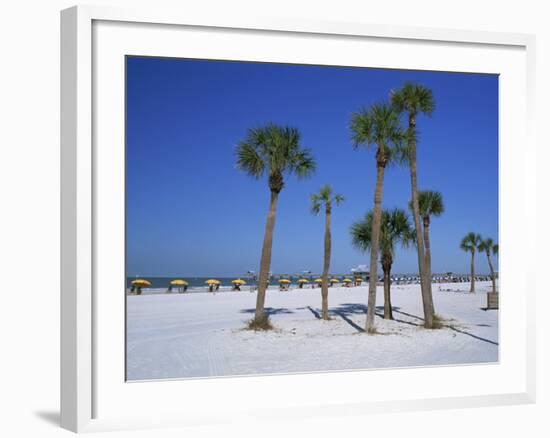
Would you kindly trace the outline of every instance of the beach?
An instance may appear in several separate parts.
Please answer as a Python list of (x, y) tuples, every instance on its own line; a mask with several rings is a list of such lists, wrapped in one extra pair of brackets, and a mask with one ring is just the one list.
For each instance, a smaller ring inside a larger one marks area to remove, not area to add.
[(266, 309), (275, 327), (274, 331), (260, 332), (244, 330), (246, 321), (254, 316), (256, 293), (245, 286), (241, 292), (165, 294), (127, 296), (127, 380), (165, 379), (369, 369), (498, 362), (498, 310), (486, 310), (486, 292), (491, 291), (491, 281), (476, 282), (476, 293), (469, 293), (469, 283), (444, 283), (432, 285), (437, 314), (443, 319), (444, 328), (429, 331), (421, 327), (423, 314), (419, 285), (392, 285), (392, 301), (395, 321), (382, 320), (383, 292), (381, 285), (377, 288), (376, 335), (364, 334), (368, 284), (354, 288), (334, 287), (329, 289), (329, 309), (332, 321), (318, 320), (321, 304), (320, 288), (292, 289), (286, 292), (268, 289), (266, 299)]

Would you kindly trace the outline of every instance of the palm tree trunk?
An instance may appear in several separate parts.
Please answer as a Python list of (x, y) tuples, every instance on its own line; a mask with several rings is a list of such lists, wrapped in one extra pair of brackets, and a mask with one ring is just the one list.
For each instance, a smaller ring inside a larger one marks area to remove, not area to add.
[(491, 260), (489, 252), (487, 252), (487, 258), (491, 274), (492, 285), (492, 289), (493, 293), (496, 293), (496, 282), (494, 270)]
[[(417, 241), (417, 251), (420, 280), (421, 292), (425, 322), (425, 326), (430, 329), (433, 325), (433, 321), (435, 312), (432, 295), (428, 288), (428, 279), (425, 271), (425, 250), (422, 233), (420, 218), (417, 182), (416, 144), (412, 136), (409, 141), (411, 187), (412, 195), (413, 217), (414, 221)], [(416, 115), (411, 113), (409, 116), (409, 128), (413, 133), (416, 128)]]
[(432, 297), (432, 289), (431, 278), (432, 274), (431, 269), (431, 252), (429, 234), (430, 219), (428, 215), (423, 218), (424, 243), (425, 249), (425, 276), (427, 280), (426, 284), (429, 296)]
[(256, 304), (255, 319), (259, 320), (264, 317), (265, 295), (268, 284), (269, 268), (270, 270), (273, 235), (275, 221), (278, 196), (278, 192), (271, 191), (271, 196), (269, 210), (266, 222), (264, 238), (261, 256), (257, 298)]
[(331, 248), (331, 237), (330, 224), (331, 216), (330, 205), (327, 205), (326, 209), (325, 228), (324, 255), (324, 260), (322, 278), (322, 289), (321, 293), (322, 297), (322, 320), (329, 320), (328, 309), (328, 276), (330, 264)]
[(391, 290), (390, 292), (391, 284), (391, 261), (389, 261), (387, 257), (383, 257), (382, 265), (384, 277), (384, 319), (393, 320), (393, 317), (391, 301)]
[(475, 252), (473, 251), (470, 253), (472, 254), (471, 263), (471, 280), (470, 293), (474, 293), (475, 291), (475, 278), (474, 280), (475, 274), (474, 260)]
[(366, 328), (367, 333), (374, 333), (374, 321), (376, 300), (377, 274), (377, 262), (382, 211), (381, 207), (382, 201), (382, 193), (385, 168), (385, 157), (383, 151), (379, 148), (377, 154), (377, 175), (374, 201), (373, 218), (371, 234), (371, 248), (370, 259), (369, 286), (367, 311)]

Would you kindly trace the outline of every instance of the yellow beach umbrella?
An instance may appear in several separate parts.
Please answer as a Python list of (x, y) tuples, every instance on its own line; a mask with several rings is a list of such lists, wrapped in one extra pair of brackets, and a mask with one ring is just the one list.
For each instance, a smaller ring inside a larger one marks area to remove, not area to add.
[(301, 278), (299, 280), (298, 278), (298, 283), (303, 283), (301, 284), (305, 283), (308, 283), (309, 281), (307, 279)]
[(232, 281), (233, 284), (240, 285), (245, 285), (246, 283), (245, 281), (239, 278), (240, 279), (236, 279)]
[(187, 286), (188, 284), (188, 282), (184, 280), (180, 279), (176, 279), (171, 281), (170, 280), (170, 284), (174, 286)]
[(208, 279), (208, 280), (204, 282), (208, 285), (217, 285), (222, 283), (218, 280), (214, 279)]
[(291, 281), (287, 279), (283, 279), (285, 278), (281, 279), (280, 278), (279, 283), (282, 283), (287, 284), (291, 283)]
[(131, 283), (137, 295), (141, 295), (141, 289), (145, 287), (150, 287), (151, 283), (147, 280), (143, 279), (136, 279), (131, 282)]
[(142, 279), (136, 279), (132, 281), (131, 284), (136, 287), (147, 287), (151, 286), (151, 284), (148, 280)]
[(332, 283), (338, 283), (339, 281), (339, 279), (335, 278), (331, 278), (330, 281)]
[(318, 278), (314, 280), (316, 283), (322, 283), (323, 280), (320, 278)]
[(346, 278), (342, 281), (345, 283), (351, 283), (352, 281), (351, 279), (347, 278)]

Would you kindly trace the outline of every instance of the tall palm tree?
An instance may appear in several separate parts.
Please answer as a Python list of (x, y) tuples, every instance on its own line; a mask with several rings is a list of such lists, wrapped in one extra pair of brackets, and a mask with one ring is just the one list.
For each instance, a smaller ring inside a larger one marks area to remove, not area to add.
[(401, 89), (391, 93), (391, 102), (395, 110), (408, 115), (408, 145), (405, 156), (409, 166), (411, 183), (412, 205), (413, 218), (416, 232), (419, 272), (421, 280), (421, 289), (426, 328), (433, 327), (435, 311), (431, 289), (431, 279), (427, 275), (425, 267), (425, 247), (423, 240), (421, 228), (417, 182), (417, 162), (416, 157), (417, 135), (416, 129), (417, 115), (421, 113), (427, 115), (431, 115), (435, 109), (435, 100), (431, 90), (421, 85), (410, 82), (406, 82)]
[[(389, 210), (382, 210), (381, 220), (380, 237), (380, 262), (383, 270), (384, 278), (384, 319), (393, 319), (391, 300), (391, 270), (395, 255), (395, 247), (398, 242), (403, 247), (407, 247), (415, 241), (415, 235), (406, 212), (400, 209)], [(363, 251), (368, 251), (372, 246), (372, 232), (373, 212), (371, 211), (361, 220), (353, 224), (350, 229), (353, 245)]]
[(278, 197), (285, 184), (285, 176), (294, 174), (299, 178), (308, 177), (314, 173), (316, 164), (310, 150), (301, 147), (299, 131), (295, 128), (270, 124), (265, 126), (249, 130), (246, 137), (237, 147), (236, 151), (238, 168), (254, 178), (259, 179), (266, 174), (270, 195), (269, 211), (267, 218), (261, 256), (255, 317), (255, 321), (259, 322), (265, 319), (264, 310), (266, 292), (271, 261), (272, 244)]
[(322, 288), (321, 292), (322, 298), (322, 319), (329, 320), (328, 309), (328, 275), (330, 266), (331, 248), (331, 211), (333, 201), (338, 207), (344, 200), (344, 196), (340, 194), (333, 194), (332, 186), (326, 185), (321, 188), (319, 192), (311, 195), (311, 212), (316, 215), (320, 213), (321, 208), (324, 204), (325, 210), (325, 225), (324, 248), (324, 259), (322, 277)]
[(475, 268), (474, 263), (475, 253), (481, 240), (481, 236), (473, 232), (469, 232), (461, 241), (460, 248), (464, 251), (471, 253), (471, 281), (470, 292), (473, 293), (475, 292)]
[(487, 257), (488, 264), (490, 269), (492, 283), (492, 287), (493, 293), (496, 293), (496, 278), (490, 255), (492, 251), (494, 255), (498, 254), (498, 245), (493, 242), (492, 238), (488, 238), (486, 239), (482, 239), (477, 248), (479, 252), (485, 252)]
[[(432, 273), (431, 268), (431, 250), (429, 234), (430, 220), (432, 216), (439, 217), (444, 211), (444, 206), (441, 193), (436, 191), (418, 191), (419, 212), (423, 222), (423, 238), (425, 249), (425, 274), (428, 279), (426, 286), (428, 287), (429, 295), (432, 296), (431, 281), (431, 277)], [(412, 201), (411, 199), (410, 205), (411, 211), (413, 208)]]
[(377, 103), (368, 108), (353, 114), (351, 122), (352, 140), (355, 148), (361, 146), (376, 147), (376, 167), (377, 171), (372, 224), (372, 242), (370, 254), (370, 273), (366, 329), (367, 333), (375, 333), (374, 316), (376, 300), (377, 270), (377, 263), (382, 207), (382, 192), (385, 168), (398, 156), (397, 152), (402, 146), (404, 135), (400, 125), (399, 114), (387, 103)]

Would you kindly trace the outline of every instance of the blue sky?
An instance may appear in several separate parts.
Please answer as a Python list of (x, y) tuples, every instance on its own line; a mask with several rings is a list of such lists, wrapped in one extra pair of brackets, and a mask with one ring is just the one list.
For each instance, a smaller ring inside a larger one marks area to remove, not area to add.
[[(462, 236), (471, 230), (498, 241), (498, 76), (486, 75), (355, 68), (131, 57), (127, 59), (127, 130), (126, 134), (127, 270), (128, 275), (165, 276), (236, 276), (258, 268), (269, 198), (266, 179), (257, 181), (238, 171), (235, 165), (235, 146), (245, 137), (247, 129), (271, 122), (290, 125), (300, 129), (303, 147), (311, 148), (318, 165), (317, 173), (307, 181), (289, 177), (279, 199), (271, 267), (274, 273), (319, 272), (322, 266), (324, 218), (310, 215), (309, 196), (328, 183), (347, 200), (332, 212), (333, 245), (331, 272), (344, 273), (359, 264), (368, 264), (368, 256), (352, 248), (348, 227), (372, 208), (375, 179), (374, 153), (366, 149), (354, 150), (351, 146), (349, 124), (351, 113), (375, 102), (387, 99), (390, 90), (398, 88), (408, 79), (433, 89), (437, 107), (432, 117), (419, 116), (418, 172), (419, 188), (441, 191), (446, 210), (443, 216), (431, 220), (432, 272), (452, 271), (459, 273), (469, 272), (469, 256), (458, 248)], [(405, 208), (410, 197), (409, 171), (405, 166), (387, 169), (384, 185), (383, 208)], [(415, 251), (398, 249), (392, 272), (417, 272)], [(476, 255), (479, 273), (488, 272), (485, 255)]]

